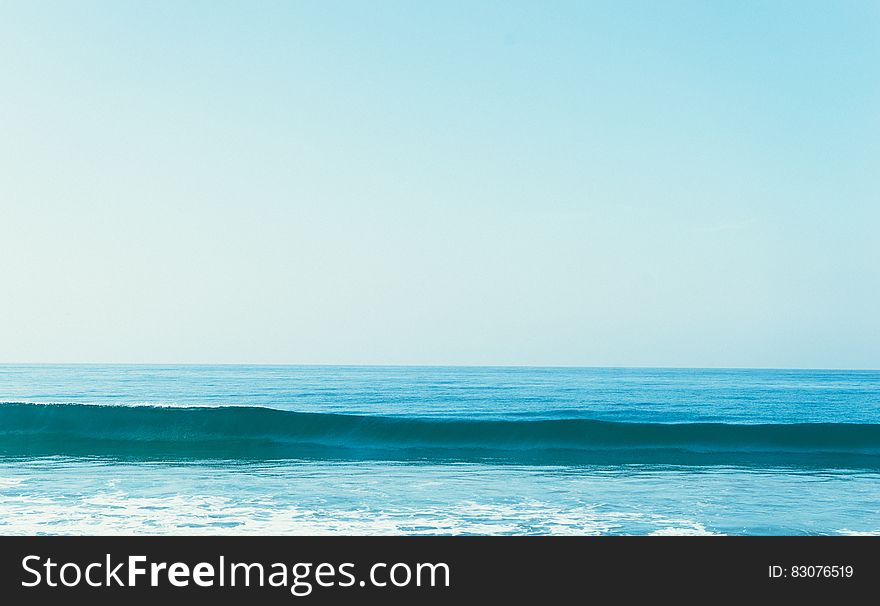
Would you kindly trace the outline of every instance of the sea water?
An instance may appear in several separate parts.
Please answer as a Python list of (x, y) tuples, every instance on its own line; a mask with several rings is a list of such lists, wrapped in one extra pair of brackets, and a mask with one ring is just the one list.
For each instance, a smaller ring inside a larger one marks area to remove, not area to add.
[(713, 534), (851, 534), (880, 532), (880, 372), (863, 371), (564, 368), (237, 366), (0, 365), (0, 534)]

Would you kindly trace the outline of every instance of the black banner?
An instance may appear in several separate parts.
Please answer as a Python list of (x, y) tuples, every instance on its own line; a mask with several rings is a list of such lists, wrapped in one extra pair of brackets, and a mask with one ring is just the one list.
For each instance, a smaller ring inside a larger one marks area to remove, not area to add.
[(843, 600), (875, 594), (880, 587), (880, 537), (2, 537), (0, 541), (0, 592), (6, 604), (55, 604), (72, 599), (88, 604), (146, 603), (160, 600), (163, 605), (200, 603), (211, 604), (336, 604), (340, 603), (439, 604), (475, 599), (587, 603), (609, 596), (621, 600), (641, 598), (702, 602), (718, 599), (821, 598)]

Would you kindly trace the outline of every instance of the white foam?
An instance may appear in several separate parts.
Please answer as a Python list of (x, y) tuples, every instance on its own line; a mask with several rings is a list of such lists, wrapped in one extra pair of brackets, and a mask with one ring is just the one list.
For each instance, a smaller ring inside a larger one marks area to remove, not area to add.
[(836, 532), (841, 535), (852, 536), (880, 536), (880, 529), (874, 530), (863, 531), (859, 531), (847, 529), (841, 529)]
[(494, 534), (592, 535), (620, 532), (625, 528), (644, 527), (652, 534), (711, 534), (700, 524), (692, 521), (634, 512), (602, 512), (588, 506), (566, 508), (536, 501), (504, 504), (463, 502), (452, 505), (422, 508), (397, 508), (378, 511), (341, 507), (322, 509), (278, 505), (269, 501), (244, 504), (216, 495), (133, 496), (114, 491), (98, 494), (77, 500), (21, 495), (0, 496), (0, 531), (4, 534), (106, 534), (195, 535), (210, 534), (347, 535)]

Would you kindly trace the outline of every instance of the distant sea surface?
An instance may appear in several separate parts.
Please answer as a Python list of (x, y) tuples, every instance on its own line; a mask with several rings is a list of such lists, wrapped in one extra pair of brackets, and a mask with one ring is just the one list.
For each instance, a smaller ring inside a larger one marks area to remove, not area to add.
[(880, 371), (457, 367), (0, 365), (0, 534), (880, 534)]

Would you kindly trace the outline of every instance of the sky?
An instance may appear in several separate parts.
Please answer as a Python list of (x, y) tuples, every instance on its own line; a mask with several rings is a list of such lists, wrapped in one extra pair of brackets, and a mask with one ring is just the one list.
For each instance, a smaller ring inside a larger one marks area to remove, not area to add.
[(117, 2), (0, 1), (0, 362), (395, 364), (880, 368), (880, 4), (874, 1), (462, 2)]

